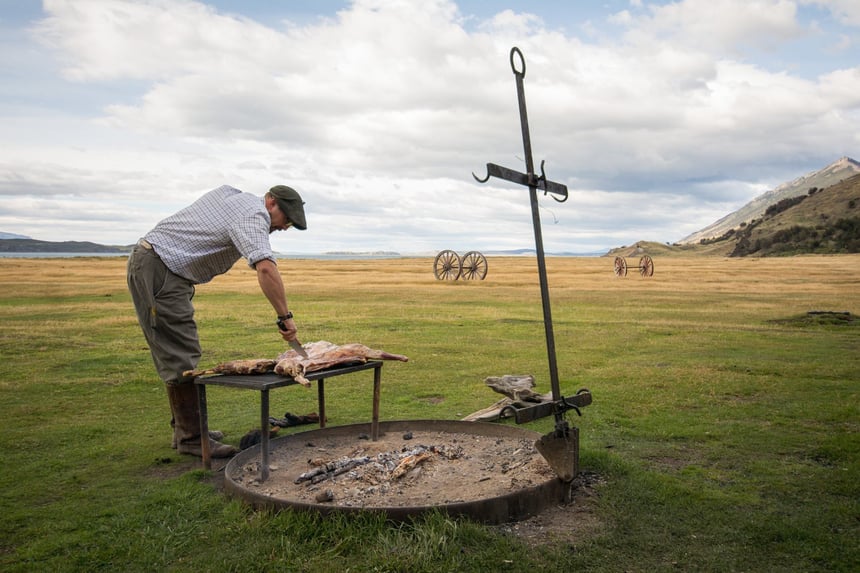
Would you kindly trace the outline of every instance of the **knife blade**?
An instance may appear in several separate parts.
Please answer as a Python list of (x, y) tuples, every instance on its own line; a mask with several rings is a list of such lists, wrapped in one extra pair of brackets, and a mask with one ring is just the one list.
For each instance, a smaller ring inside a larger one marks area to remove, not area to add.
[(293, 339), (288, 342), (292, 349), (296, 351), (298, 354), (307, 359), (309, 357), (302, 345), (297, 339)]

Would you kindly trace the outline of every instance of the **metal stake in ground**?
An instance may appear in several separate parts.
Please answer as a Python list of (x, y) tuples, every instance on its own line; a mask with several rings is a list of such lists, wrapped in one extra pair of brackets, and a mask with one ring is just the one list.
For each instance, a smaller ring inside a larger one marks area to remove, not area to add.
[[(531, 145), (523, 82), (526, 70), (523, 54), (516, 46), (510, 51), (510, 63), (516, 82), (526, 167), (526, 174), (490, 163), (487, 164), (487, 176), (482, 179), (473, 174), (474, 179), (482, 183), (488, 181), (491, 176), (527, 186), (529, 190), (542, 302), (549, 368), (553, 402), (550, 408), (555, 417), (555, 430), (536, 442), (537, 448), (563, 480), (570, 481), (578, 471), (578, 436), (574, 427), (572, 432), (563, 414), (566, 410), (591, 403), (591, 394), (581, 390), (574, 401), (565, 400), (560, 391), (544, 251), (543, 246), (537, 191), (542, 190), (545, 194), (550, 193), (557, 202), (565, 202), (569, 196), (566, 185), (547, 180), (544, 171), (544, 162), (541, 160), (540, 177), (535, 173)], [(544, 404), (536, 407), (520, 409), (515, 414), (517, 423), (533, 420), (551, 413)]]

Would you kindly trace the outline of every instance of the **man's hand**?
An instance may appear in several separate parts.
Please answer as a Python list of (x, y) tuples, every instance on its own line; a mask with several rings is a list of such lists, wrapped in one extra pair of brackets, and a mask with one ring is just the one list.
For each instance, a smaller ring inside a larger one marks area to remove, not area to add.
[(280, 333), (284, 340), (288, 341), (297, 339), (297, 328), (293, 319), (289, 317), (289, 319), (278, 320), (278, 328)]

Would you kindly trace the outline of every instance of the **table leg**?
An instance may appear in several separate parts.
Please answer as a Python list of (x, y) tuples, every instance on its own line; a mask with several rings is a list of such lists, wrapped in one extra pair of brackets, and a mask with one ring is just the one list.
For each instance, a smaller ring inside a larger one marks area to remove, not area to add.
[(200, 428), (200, 433), (201, 453), (204, 469), (211, 470), (211, 460), (210, 443), (208, 437), (208, 414), (206, 392), (206, 388), (204, 384), (196, 384), (197, 390), (199, 410)]
[(262, 482), (267, 480), (269, 476), (269, 410), (269, 389), (261, 389), (261, 457), (260, 480)]
[(377, 441), (379, 434), (379, 407), (380, 397), (381, 375), (381, 365), (374, 368), (374, 376), (373, 397), (372, 412), (371, 435), (372, 441)]
[(320, 428), (325, 428), (326, 424), (325, 404), (324, 389), (325, 379), (322, 378), (317, 381), (318, 385), (318, 404), (319, 424)]

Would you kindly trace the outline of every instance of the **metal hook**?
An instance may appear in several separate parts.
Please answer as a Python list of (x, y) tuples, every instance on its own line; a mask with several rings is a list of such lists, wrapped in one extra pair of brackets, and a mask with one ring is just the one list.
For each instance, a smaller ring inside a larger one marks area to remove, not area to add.
[[(540, 168), (541, 174), (537, 179), (538, 187), (543, 189), (545, 197), (550, 191), (552, 194), (552, 198), (558, 202), (563, 203), (568, 199), (568, 192), (566, 187), (562, 186), (558, 186), (551, 183), (549, 184), (553, 187), (552, 190), (548, 188), (546, 175), (544, 170), (545, 160), (541, 160)], [(560, 194), (563, 196), (560, 199), (555, 195)]]
[(486, 183), (489, 179), (490, 177), (489, 168), (487, 176), (483, 179), (479, 178), (473, 171), (472, 173), (473, 177), (476, 181), (482, 183)]

